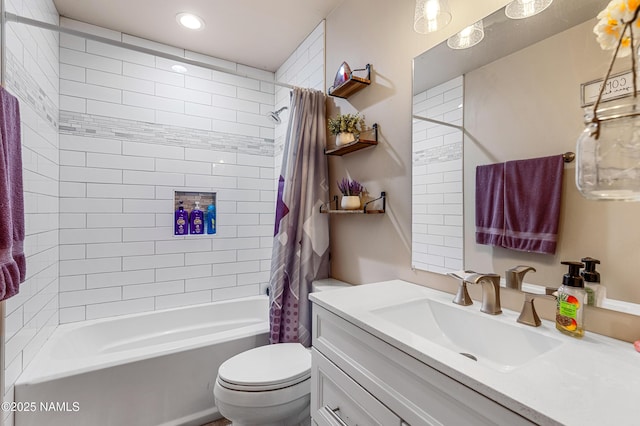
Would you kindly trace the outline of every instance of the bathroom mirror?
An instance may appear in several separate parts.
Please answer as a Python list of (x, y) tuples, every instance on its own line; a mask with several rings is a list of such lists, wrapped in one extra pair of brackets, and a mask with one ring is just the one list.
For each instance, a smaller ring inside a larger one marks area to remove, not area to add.
[[(588, 256), (600, 259), (599, 269), (610, 300), (606, 307), (636, 313), (640, 312), (640, 286), (634, 280), (634, 266), (640, 264), (640, 223), (640, 203), (596, 202), (584, 199), (575, 188), (575, 163), (565, 164), (558, 247), (555, 255), (535, 254), (476, 244), (475, 239), (475, 169), (477, 165), (554, 155), (575, 150), (576, 140), (584, 128), (581, 95), (581, 84), (604, 78), (613, 52), (600, 49), (593, 32), (597, 14), (609, 3), (602, 0), (555, 0), (550, 7), (539, 15), (519, 20), (507, 19), (502, 8), (484, 19), (485, 39), (471, 49), (453, 50), (444, 42), (414, 59), (414, 155), (424, 127), (438, 124), (415, 118), (424, 113), (418, 97), (453, 81), (460, 81), (464, 88), (459, 110), (444, 126), (461, 133), (460, 161), (463, 173), (462, 194), (444, 192), (441, 198), (452, 202), (462, 198), (462, 215), (450, 221), (462, 226), (462, 236), (457, 254), (448, 248), (444, 252), (459, 256), (459, 262), (444, 263), (442, 268), (420, 265), (414, 249), (413, 266), (440, 273), (458, 266), (483, 272), (496, 272), (504, 277), (505, 270), (516, 265), (531, 265), (538, 271), (526, 274), (524, 282), (544, 286), (559, 286), (565, 271), (560, 261), (577, 260)], [(415, 218), (425, 207), (416, 203), (416, 175), (414, 171), (414, 225), (412, 229), (413, 247), (430, 242), (414, 231), (424, 229), (416, 226)], [(616, 61), (614, 72), (630, 69), (630, 59)], [(431, 220), (448, 220), (444, 209), (441, 217), (435, 211)], [(447, 121), (443, 114), (437, 120)], [(438, 254), (438, 246), (431, 251)]]

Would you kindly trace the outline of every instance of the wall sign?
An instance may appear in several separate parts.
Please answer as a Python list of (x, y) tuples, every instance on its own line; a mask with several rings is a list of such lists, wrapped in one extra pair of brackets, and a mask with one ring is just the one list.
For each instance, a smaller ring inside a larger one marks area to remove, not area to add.
[[(621, 73), (610, 76), (606, 84), (606, 87), (602, 97), (602, 101), (617, 99), (633, 95), (633, 75), (631, 71)], [(602, 78), (581, 84), (581, 106), (584, 107), (593, 105), (597, 99), (600, 90), (604, 80)]]

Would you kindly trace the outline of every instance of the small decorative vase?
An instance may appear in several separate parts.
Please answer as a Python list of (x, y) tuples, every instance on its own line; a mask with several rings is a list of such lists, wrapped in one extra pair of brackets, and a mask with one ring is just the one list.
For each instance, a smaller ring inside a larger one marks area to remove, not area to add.
[(336, 146), (342, 146), (351, 143), (355, 141), (355, 134), (346, 132), (342, 132), (336, 135)]
[(356, 210), (360, 208), (361, 202), (360, 197), (358, 196), (343, 196), (341, 201), (341, 205), (342, 209), (349, 210)]

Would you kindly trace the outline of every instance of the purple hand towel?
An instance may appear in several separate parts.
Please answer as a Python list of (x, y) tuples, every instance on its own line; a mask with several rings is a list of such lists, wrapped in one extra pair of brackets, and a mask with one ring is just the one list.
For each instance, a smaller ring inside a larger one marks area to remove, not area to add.
[(476, 197), (475, 208), (476, 214), (475, 218), (476, 226), (476, 243), (495, 246), (501, 246), (503, 241), (504, 229), (504, 163), (490, 164), (476, 167)]
[(559, 222), (564, 164), (562, 155), (515, 161), (510, 161), (505, 164), (505, 195), (504, 200), (505, 234), (503, 241), (503, 246), (514, 250), (551, 254), (555, 254)]
[(26, 272), (26, 261), (23, 249), (23, 243), (25, 236), (24, 207), (22, 176), (21, 140), (20, 129), (20, 117), (18, 100), (0, 86), (0, 163), (1, 167), (0, 178), (0, 300), (4, 300), (18, 293), (19, 289), (19, 284), (25, 280)]

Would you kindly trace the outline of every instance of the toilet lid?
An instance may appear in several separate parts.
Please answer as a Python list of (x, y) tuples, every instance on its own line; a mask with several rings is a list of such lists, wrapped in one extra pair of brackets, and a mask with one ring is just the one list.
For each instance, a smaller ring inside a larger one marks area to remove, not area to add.
[(234, 356), (223, 363), (218, 370), (218, 379), (224, 387), (240, 390), (265, 390), (278, 389), (296, 384), (310, 377), (311, 363), (311, 355), (308, 349), (298, 343), (280, 343), (282, 344), (267, 345), (249, 350)]

